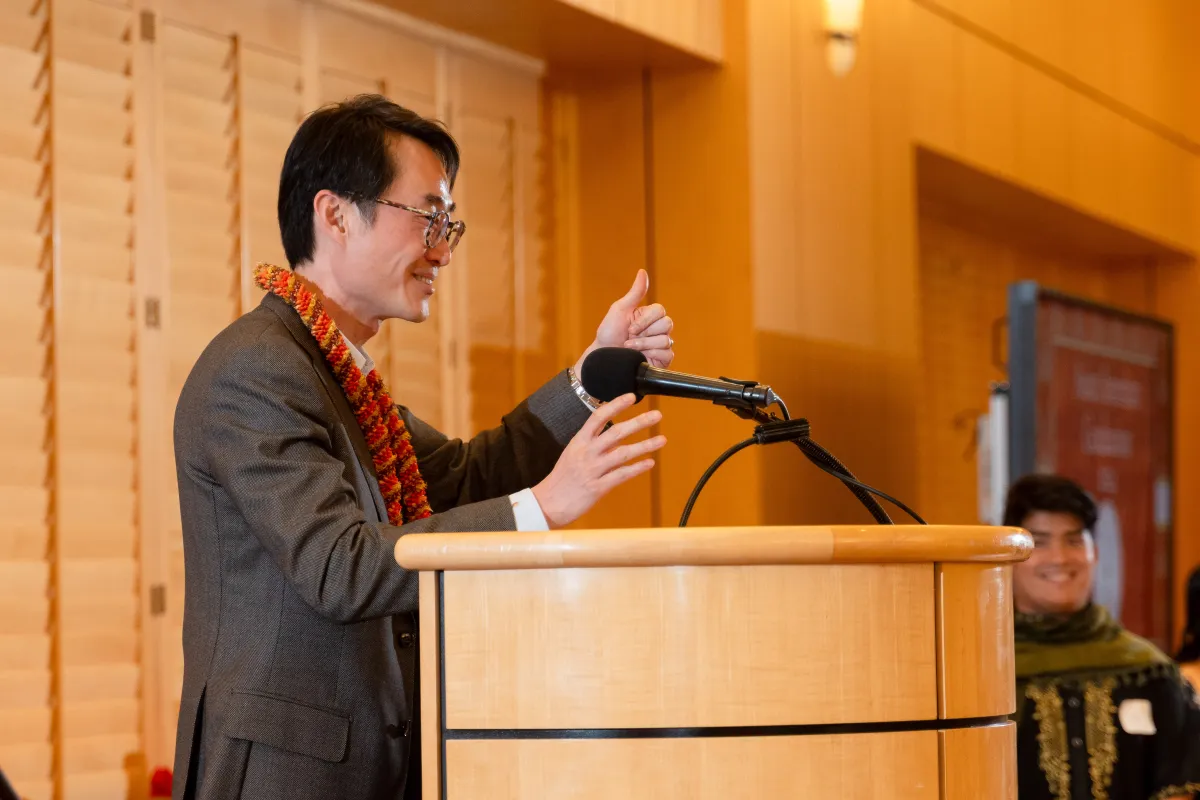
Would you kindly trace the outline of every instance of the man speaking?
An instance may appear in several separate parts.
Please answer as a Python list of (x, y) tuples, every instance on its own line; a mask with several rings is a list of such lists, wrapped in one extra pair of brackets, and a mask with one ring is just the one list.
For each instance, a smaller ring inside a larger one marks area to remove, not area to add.
[(579, 363), (595, 347), (614, 346), (640, 350), (658, 367), (672, 361), (671, 321), (660, 305), (641, 306), (649, 280), (640, 269), (631, 290), (612, 305), (577, 365), (553, 378), (491, 429), (466, 442), (449, 439), (395, 404), (364, 348), (384, 319), (425, 320), (438, 276), (465, 232), (451, 195), (459, 163), (458, 146), (441, 125), (372, 94), (318, 110), (301, 124), (287, 151), (279, 186), (279, 223), (290, 270), (263, 264), (254, 277), (267, 294), (259, 306), (223, 330), (201, 355), (182, 390), (175, 416), (175, 443), (185, 556), (184, 671), (174, 779), (175, 798), (418, 798), (415, 713), (417, 576), (394, 563), (393, 548), (399, 536), (441, 531), (528, 530), (564, 525), (583, 515), (604, 493), (653, 467), (648, 455), (665, 445), (662, 436), (623, 445), (623, 440), (659, 421), (655, 411), (606, 427), (633, 399), (627, 396), (598, 408), (577, 381)]

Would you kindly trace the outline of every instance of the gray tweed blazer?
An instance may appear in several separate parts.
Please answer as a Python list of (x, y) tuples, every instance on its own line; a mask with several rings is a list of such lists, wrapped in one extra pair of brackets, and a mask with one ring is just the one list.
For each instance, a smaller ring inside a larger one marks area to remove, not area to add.
[(321, 352), (292, 307), (269, 294), (258, 307), (223, 330), (200, 356), (182, 390), (175, 415), (174, 438), (185, 556), (184, 673), (175, 763), (173, 797), (322, 799), (399, 798), (403, 792), (413, 734), (409, 725), (414, 705), (417, 577), (394, 563), (393, 545), (403, 535), (442, 531), (514, 530), (516, 524), (506, 495), (535, 484), (546, 475), (588, 414), (561, 373), (505, 417), (500, 426), (466, 442), (451, 440), (401, 408), (427, 486), (433, 517), (397, 528), (389, 525), (366, 442)]

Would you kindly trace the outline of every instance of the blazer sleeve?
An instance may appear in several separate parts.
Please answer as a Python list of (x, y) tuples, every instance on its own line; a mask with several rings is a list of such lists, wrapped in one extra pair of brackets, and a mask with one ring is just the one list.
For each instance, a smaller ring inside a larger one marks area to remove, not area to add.
[(498, 427), (484, 431), (467, 441), (449, 438), (401, 407), (400, 411), (408, 428), (421, 472), (426, 481), (428, 498), (432, 509), (439, 511), (508, 495), (533, 486), (549, 474), (566, 445), (592, 413), (572, 390), (565, 369), (504, 417)]
[(417, 575), (398, 566), (393, 555), (395, 540), (408, 534), (451, 531), (511, 530), (516, 526), (507, 498), (463, 505), (399, 527), (366, 521), (346, 472), (346, 465), (335, 454), (331, 431), (341, 424), (328, 391), (309, 361), (273, 358), (265, 348), (239, 352), (218, 371), (207, 391), (196, 435), (212, 480), (219, 484), (290, 583), (312, 608), (327, 618), (346, 623), (416, 610), (417, 606)]

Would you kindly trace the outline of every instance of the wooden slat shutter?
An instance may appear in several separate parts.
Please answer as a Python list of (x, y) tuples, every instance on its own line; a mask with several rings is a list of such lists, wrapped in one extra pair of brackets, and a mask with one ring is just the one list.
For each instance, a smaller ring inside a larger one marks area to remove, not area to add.
[(132, 74), (134, 14), (127, 6), (95, 0), (55, 0), (51, 8), (54, 222), (56, 228), (53, 373), (55, 488), (54, 496), (55, 542), (53, 565), (55, 578), (61, 798), (117, 797), (127, 789), (126, 759), (142, 750), (139, 723), (141, 669), (135, 464), (138, 457), (133, 266), (133, 150)]
[(51, 374), (52, 268), (49, 167), (49, 18), (44, 4), (33, 8), (23, 0), (0, 0), (0, 70), (6, 77), (0, 84), (0, 100), (6, 111), (0, 118), (0, 280), (6, 288), (7, 304), (13, 316), (7, 332), (10, 344), (0, 351), (0, 437), (5, 454), (0, 469), (0, 592), (0, 763), (22, 797), (43, 799), (53, 795), (52, 685), (50, 595), (51, 553)]

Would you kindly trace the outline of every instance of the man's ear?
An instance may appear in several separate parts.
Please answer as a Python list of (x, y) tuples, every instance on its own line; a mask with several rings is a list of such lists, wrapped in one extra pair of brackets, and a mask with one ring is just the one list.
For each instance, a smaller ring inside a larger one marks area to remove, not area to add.
[(318, 236), (326, 236), (336, 241), (340, 244), (344, 244), (346, 235), (346, 221), (345, 216), (349, 209), (349, 205), (345, 200), (329, 190), (322, 190), (315, 195), (313, 202), (315, 231)]

